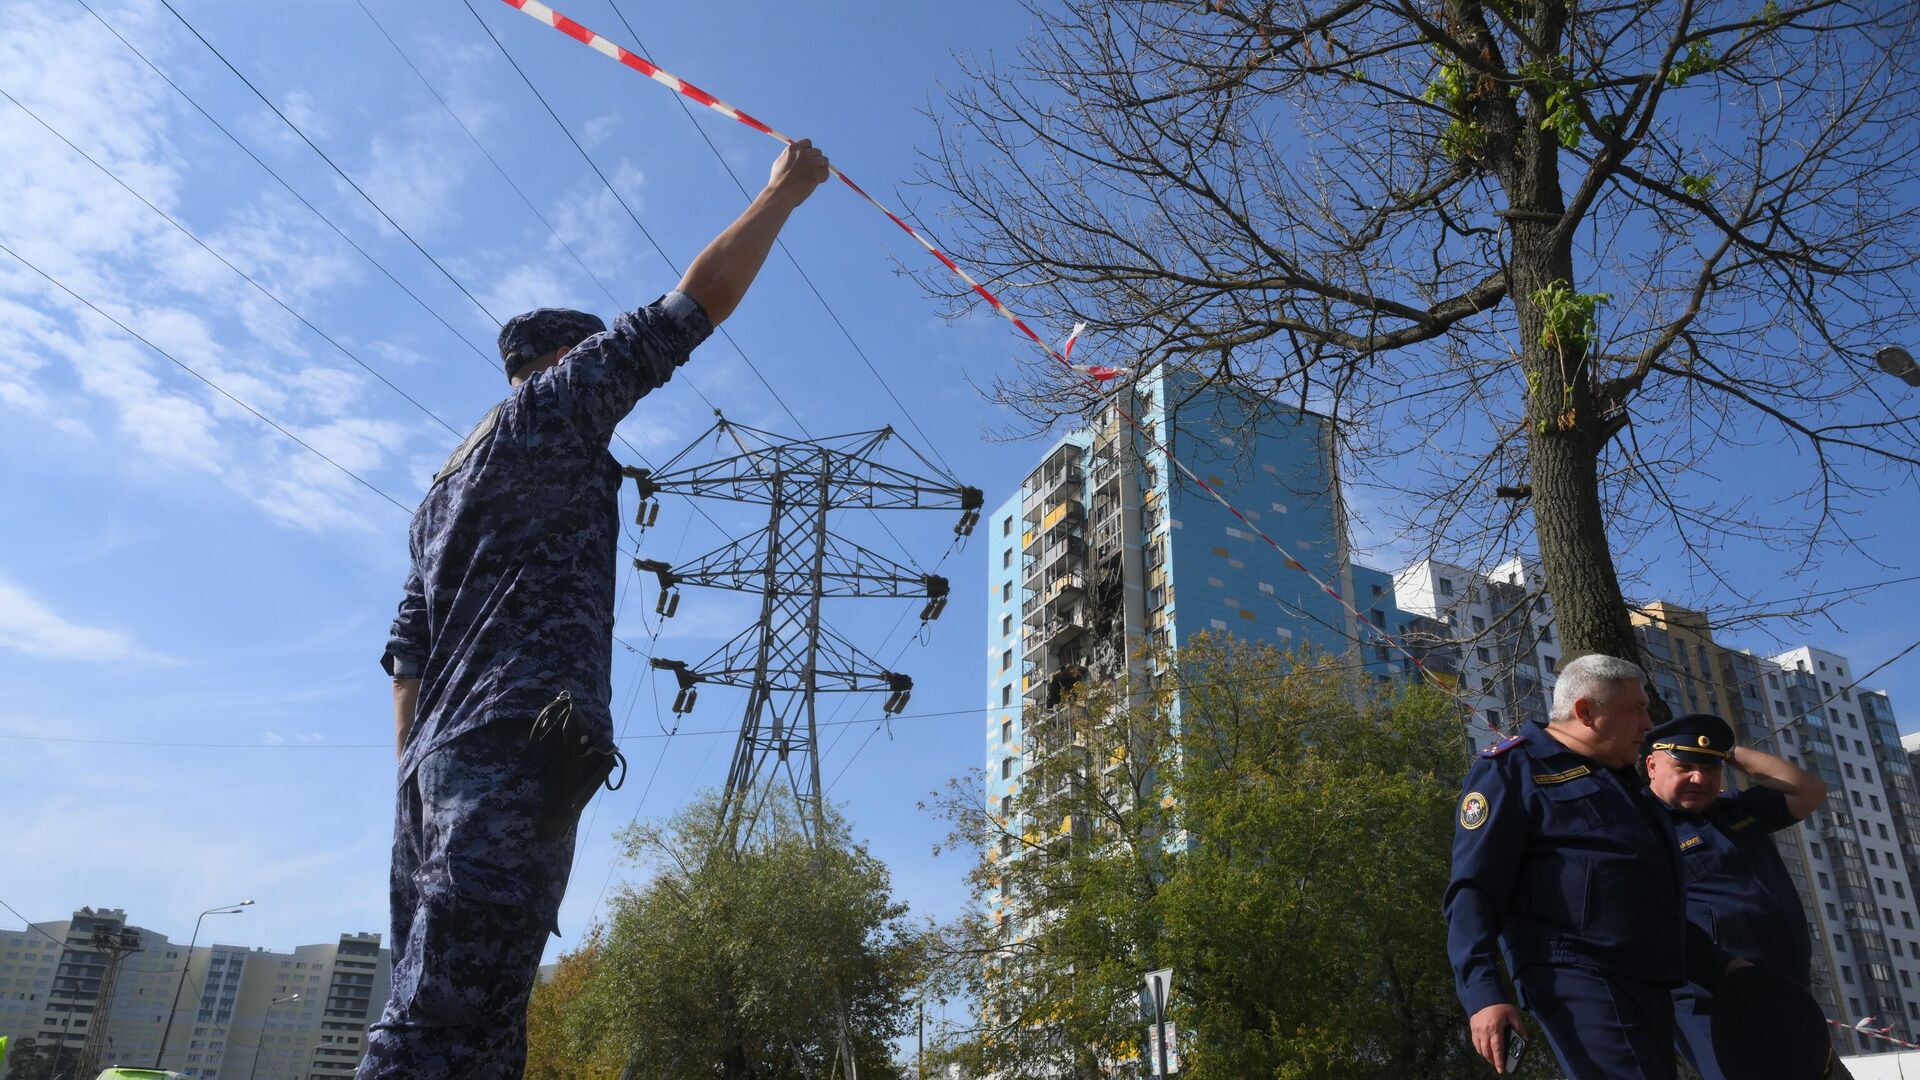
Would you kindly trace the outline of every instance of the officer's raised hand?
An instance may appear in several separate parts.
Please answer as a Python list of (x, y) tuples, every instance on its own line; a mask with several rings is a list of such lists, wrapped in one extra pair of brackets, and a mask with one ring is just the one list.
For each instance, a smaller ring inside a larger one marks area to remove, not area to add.
[(1520, 1011), (1511, 1004), (1501, 1003), (1487, 1006), (1474, 1013), (1470, 1019), (1470, 1034), (1475, 1050), (1492, 1065), (1497, 1073), (1504, 1073), (1504, 1056), (1509, 1030), (1517, 1032), (1524, 1029)]

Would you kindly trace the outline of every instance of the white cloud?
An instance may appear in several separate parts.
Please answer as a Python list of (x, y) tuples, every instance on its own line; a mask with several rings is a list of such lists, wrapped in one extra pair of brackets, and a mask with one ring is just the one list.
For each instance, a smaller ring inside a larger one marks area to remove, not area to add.
[(133, 660), (170, 662), (142, 648), (128, 635), (120, 631), (73, 622), (63, 617), (20, 587), (0, 578), (0, 647), (39, 660), (107, 663)]

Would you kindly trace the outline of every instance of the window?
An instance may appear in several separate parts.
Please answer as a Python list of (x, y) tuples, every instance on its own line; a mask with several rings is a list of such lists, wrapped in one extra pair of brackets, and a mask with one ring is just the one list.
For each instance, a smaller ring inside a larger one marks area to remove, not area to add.
[(1156, 611), (1165, 605), (1165, 590), (1163, 585), (1154, 585), (1147, 591), (1147, 611)]
[(1887, 895), (1887, 891), (1885, 879), (1876, 877), (1874, 881), (1877, 893), (1883, 896)]
[(1845, 776), (1853, 779), (1856, 775), (1856, 771), (1854, 767), (1851, 763), (1843, 763), (1843, 768)]
[(1836, 933), (1832, 935), (1835, 951), (1843, 953), (1847, 951), (1846, 943), (1844, 937), (1840, 934)]
[(1012, 581), (1004, 582), (1001, 593), (1002, 602), (1010, 602), (1012, 598)]
[(1556, 657), (1548, 655), (1542, 657), (1541, 663), (1544, 670), (1549, 673), (1556, 673)]
[(1784, 704), (1780, 701), (1777, 700), (1773, 702), (1773, 706), (1776, 713), (1781, 716), (1786, 716), (1786, 711)]
[(1001, 671), (1006, 671), (1011, 668), (1012, 656), (1012, 650), (1003, 650)]
[(1375, 584), (1370, 587), (1373, 597), (1380, 597), (1385, 594), (1382, 586), (1378, 584)]
[(1011, 635), (1013, 629), (1011, 615), (1005, 615), (1002, 620), (1001, 629), (1002, 636)]
[(1837, 910), (1835, 906), (1832, 902), (1825, 902), (1825, 909), (1829, 920), (1838, 920), (1838, 915)]
[(1013, 727), (1010, 720), (1004, 720), (1001, 726), (1001, 739), (1003, 743), (1011, 743), (1013, 735)]
[(1819, 886), (1824, 889), (1831, 889), (1831, 883), (1828, 875), (1824, 872), (1817, 872), (1817, 878)]
[[(1853, 983), (1854, 979), (1851, 967), (1846, 965), (1842, 965), (1841, 970), (1844, 980), (1849, 983)], [(1854, 1008), (1858, 1011), (1857, 1002)]]
[(1012, 552), (1010, 548), (1003, 551), (1003, 568), (1011, 568), (1011, 558)]
[(1542, 644), (1554, 644), (1554, 639), (1551, 625), (1545, 625), (1540, 628), (1540, 634), (1539, 639)]
[(1001, 775), (1004, 780), (1010, 778), (1012, 771), (1013, 759), (1010, 757), (1003, 757), (1002, 762)]
[(1820, 845), (1817, 841), (1809, 841), (1809, 850), (1814, 858), (1822, 858), (1822, 853)]
[(1013, 519), (1011, 514), (1003, 519), (1003, 536), (1010, 536)]
[(1006, 795), (1001, 797), (1000, 804), (1000, 810), (1003, 818), (1010, 818), (1012, 814), (1012, 799), (1010, 795)]
[(1858, 791), (1850, 791), (1849, 794), (1852, 802), (1855, 807), (1858, 807), (1862, 806), (1862, 800)]
[(1869, 847), (1865, 849), (1871, 864), (1875, 866), (1881, 865), (1880, 863), (1877, 850)]
[(1437, 581), (1439, 595), (1450, 596), (1454, 595), (1454, 583), (1450, 578), (1444, 577), (1440, 577)]
[(1498, 728), (1500, 725), (1500, 709), (1487, 709), (1487, 725)]
[(1872, 809), (1875, 811), (1881, 810), (1881, 802), (1877, 794), (1869, 794), (1869, 801)]
[(1489, 647), (1476, 647), (1476, 657), (1479, 662), (1484, 664), (1492, 662)]
[(1475, 632), (1483, 632), (1486, 628), (1485, 620), (1481, 617), (1477, 615), (1472, 617), (1472, 627)]
[(1004, 708), (1011, 705), (1011, 683), (1002, 686), (1001, 691), (1001, 704)]

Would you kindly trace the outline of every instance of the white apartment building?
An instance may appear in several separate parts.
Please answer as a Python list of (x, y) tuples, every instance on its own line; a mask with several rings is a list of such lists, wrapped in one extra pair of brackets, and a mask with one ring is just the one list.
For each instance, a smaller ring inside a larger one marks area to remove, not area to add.
[[(217, 944), (187, 948), (154, 931), (127, 926), (123, 910), (82, 908), (69, 919), (35, 923), (25, 930), (0, 931), (0, 1035), (60, 1048), (76, 1065), (101, 1005), (102, 958), (89, 945), (95, 928), (132, 929), (142, 948), (124, 957), (113, 986), (99, 1063), (149, 1067), (156, 1062), (200, 1080), (319, 1080), (352, 1075), (364, 1050), (364, 1027), (380, 1015), (390, 982), (390, 958), (376, 933), (343, 934), (336, 942), (301, 946), (287, 953)], [(176, 991), (180, 993), (163, 1055), (160, 1047)]]
[(1430, 669), (1456, 679), (1464, 700), (1473, 706), (1479, 725), (1472, 736), (1479, 746), (1547, 718), (1560, 652), (1554, 629), (1552, 605), (1538, 567), (1514, 558), (1485, 574), (1429, 559), (1408, 566), (1393, 574), (1394, 606), (1419, 618), (1399, 628), (1402, 638)]

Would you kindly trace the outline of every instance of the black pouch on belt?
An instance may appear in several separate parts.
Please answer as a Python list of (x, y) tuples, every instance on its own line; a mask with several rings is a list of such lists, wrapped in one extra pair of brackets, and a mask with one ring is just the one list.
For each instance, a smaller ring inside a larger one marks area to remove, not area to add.
[[(625, 758), (609, 737), (597, 742), (584, 723), (576, 719), (570, 694), (564, 691), (535, 718), (529, 733), (530, 743), (544, 745), (548, 758), (546, 792), (539, 825), (539, 837), (551, 840), (571, 828), (597, 789), (604, 784), (608, 790), (619, 790), (626, 776)], [(611, 778), (617, 764), (620, 773), (617, 780)]]

